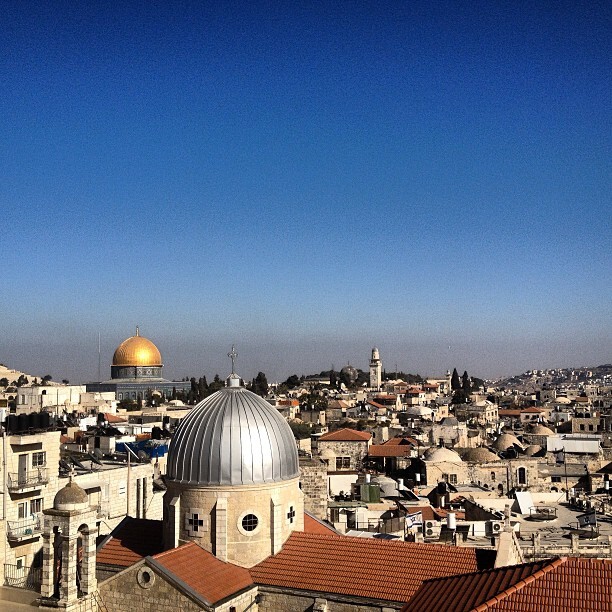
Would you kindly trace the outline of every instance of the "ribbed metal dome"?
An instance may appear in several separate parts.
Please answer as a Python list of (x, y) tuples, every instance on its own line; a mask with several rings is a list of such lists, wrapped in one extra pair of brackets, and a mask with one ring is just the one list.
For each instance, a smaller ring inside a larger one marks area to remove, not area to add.
[[(166, 478), (186, 484), (203, 485), (229, 485), (256, 484), (289, 480), (299, 476), (298, 456), (296, 443), (289, 425), (277, 410), (260, 397), (240, 386), (228, 386), (203, 400), (183, 419), (176, 431), (169, 449)], [(237, 383), (229, 377), (230, 385)]]

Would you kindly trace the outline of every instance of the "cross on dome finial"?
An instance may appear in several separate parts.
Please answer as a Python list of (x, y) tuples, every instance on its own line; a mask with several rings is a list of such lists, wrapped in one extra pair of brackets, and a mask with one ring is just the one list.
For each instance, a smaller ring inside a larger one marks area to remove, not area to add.
[(231, 374), (235, 374), (235, 361), (238, 355), (238, 354), (235, 349), (235, 345), (232, 345), (232, 351), (228, 353), (228, 357), (231, 359), (232, 363), (232, 367)]

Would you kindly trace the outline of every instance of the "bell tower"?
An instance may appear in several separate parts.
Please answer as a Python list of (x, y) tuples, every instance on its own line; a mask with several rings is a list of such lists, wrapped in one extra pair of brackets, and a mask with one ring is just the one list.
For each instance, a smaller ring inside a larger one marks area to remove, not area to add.
[(83, 604), (94, 595), (97, 589), (96, 570), (96, 539), (97, 531), (96, 522), (97, 514), (95, 508), (90, 507), (87, 494), (78, 484), (73, 481), (71, 476), (69, 483), (56, 494), (52, 509), (44, 510), (45, 520), (43, 536), (43, 568), (40, 607), (49, 607), (62, 609), (68, 612), (84, 609)]

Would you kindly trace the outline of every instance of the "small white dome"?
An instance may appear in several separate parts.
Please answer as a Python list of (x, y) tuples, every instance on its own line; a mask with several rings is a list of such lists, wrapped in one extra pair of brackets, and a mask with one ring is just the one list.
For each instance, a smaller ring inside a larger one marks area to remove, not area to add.
[(424, 460), (430, 462), (441, 462), (462, 463), (461, 457), (453, 450), (442, 447), (438, 448), (431, 448), (426, 451), (424, 455)]

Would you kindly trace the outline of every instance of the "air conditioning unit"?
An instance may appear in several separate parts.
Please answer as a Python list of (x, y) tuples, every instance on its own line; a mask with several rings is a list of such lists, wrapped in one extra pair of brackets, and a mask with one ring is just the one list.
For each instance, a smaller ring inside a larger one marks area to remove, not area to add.
[(423, 533), (425, 538), (439, 538), (441, 530), (441, 526), (439, 522), (434, 520), (428, 520), (424, 522), (423, 529)]
[(490, 521), (489, 524), (490, 532), (493, 536), (494, 535), (498, 534), (503, 531), (504, 527), (504, 521)]

